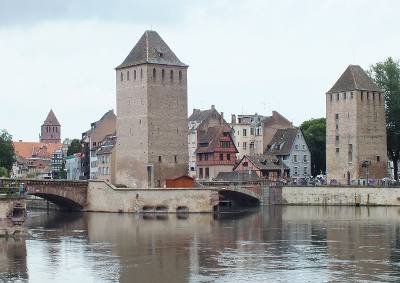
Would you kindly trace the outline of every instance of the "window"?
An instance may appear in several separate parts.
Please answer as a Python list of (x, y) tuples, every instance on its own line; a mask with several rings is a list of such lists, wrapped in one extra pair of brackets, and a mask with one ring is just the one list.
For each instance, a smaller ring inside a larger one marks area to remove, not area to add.
[(136, 70), (134, 70), (134, 80), (136, 80)]
[(177, 155), (175, 155), (174, 158), (175, 163), (177, 163)]
[(247, 142), (243, 142), (243, 149), (247, 149)]
[(353, 99), (353, 92), (350, 93), (350, 98)]
[(303, 162), (307, 162), (307, 155), (304, 155), (303, 158)]
[(294, 175), (297, 176), (298, 174), (298, 167), (294, 167)]
[(254, 135), (254, 128), (250, 128), (250, 135)]
[(380, 156), (376, 156), (377, 162), (380, 162)]
[(203, 177), (203, 168), (199, 168), (199, 178), (202, 179)]
[(238, 147), (240, 147), (240, 142), (238, 142)]
[(307, 149), (306, 148), (306, 146), (304, 145), (302, 145), (303, 150)]
[(222, 152), (219, 156), (219, 160), (222, 161), (223, 161), (223, 156)]
[(353, 148), (352, 144), (348, 144), (348, 162), (352, 162), (352, 154)]
[(123, 73), (121, 72), (120, 77), (121, 83), (123, 80)]
[(336, 97), (337, 95), (336, 100), (339, 101), (339, 93), (337, 93)]
[(162, 69), (162, 81), (164, 81), (165, 77), (165, 71), (166, 70)]
[(243, 162), (242, 166), (243, 164), (243, 167), (248, 167), (248, 162)]
[(162, 157), (160, 156), (158, 156), (158, 162), (162, 163), (160, 162), (162, 162)]
[(205, 168), (205, 178), (208, 179), (209, 177), (209, 168), (207, 168), (209, 167)]
[(208, 161), (208, 154), (206, 152), (204, 155), (205, 159), (204, 157), (205, 161)]
[(337, 135), (336, 134), (335, 139), (336, 144), (340, 143), (339, 142), (339, 136)]
[(142, 80), (143, 76), (143, 71), (141, 67), (140, 72), (140, 77)]
[(298, 149), (298, 145), (296, 143), (295, 147), (296, 151)]
[(335, 119), (338, 120), (339, 118), (339, 114), (337, 112), (335, 115)]
[(306, 175), (307, 175), (307, 167), (304, 167), (304, 169), (303, 174)]
[(255, 147), (254, 142), (251, 142), (250, 145), (250, 149), (254, 149)]
[(202, 154), (200, 154), (202, 153), (198, 154), (198, 157), (199, 161), (202, 161)]
[(156, 80), (156, 70), (157, 69), (153, 68), (153, 80)]
[(363, 92), (361, 90), (361, 102), (363, 99)]
[(246, 137), (247, 135), (247, 129), (243, 129), (243, 136)]
[(227, 159), (229, 162), (230, 158), (230, 154), (227, 154)]
[(293, 162), (298, 162), (297, 157), (297, 155), (293, 155)]
[(346, 93), (343, 93), (343, 99), (346, 100)]
[(131, 72), (127, 71), (127, 79), (129, 82), (130, 78), (130, 73)]
[(229, 148), (230, 146), (230, 142), (228, 141), (221, 141), (220, 143), (220, 147), (225, 148)]
[(171, 70), (170, 73), (170, 81), (173, 82), (173, 70)]
[(332, 103), (332, 94), (330, 94), (330, 100)]
[(339, 148), (336, 148), (336, 153), (339, 153)]
[(183, 72), (179, 71), (179, 81), (181, 84), (182, 80), (182, 73)]

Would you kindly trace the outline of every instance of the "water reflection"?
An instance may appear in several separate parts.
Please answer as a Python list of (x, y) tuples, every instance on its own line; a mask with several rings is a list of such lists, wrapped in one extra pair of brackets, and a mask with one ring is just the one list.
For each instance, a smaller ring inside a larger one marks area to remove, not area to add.
[(367, 280), (376, 281), (396, 280), (400, 274), (400, 226), (399, 220), (400, 212), (398, 208), (312, 207), (264, 207), (259, 210), (215, 215), (205, 214), (159, 215), (108, 214), (98, 213), (72, 214), (49, 214), (38, 212), (31, 213), (27, 224), (32, 235), (26, 240), (0, 239), (0, 281), (59, 282), (207, 282), (256, 282), (297, 280), (310, 282)]

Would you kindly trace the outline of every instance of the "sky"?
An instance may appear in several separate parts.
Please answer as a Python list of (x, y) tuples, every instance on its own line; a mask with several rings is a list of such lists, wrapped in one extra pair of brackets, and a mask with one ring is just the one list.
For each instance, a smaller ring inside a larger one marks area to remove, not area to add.
[(115, 108), (115, 67), (123, 61), (146, 29), (156, 30), (176, 54), (180, 60), (189, 65), (188, 76), (188, 110), (190, 114), (194, 108), (207, 109), (214, 104), (229, 122), (231, 114), (257, 114), (269, 115), (275, 109), (297, 125), (308, 119), (325, 117), (325, 94), (349, 64), (357, 64), (368, 70), (370, 65), (384, 60), (389, 56), (399, 58), (400, 45), (399, 24), (400, 1), (392, 0), (369, 1), (365, 0), (227, 0), (177, 1), (159, 0), (147, 1), (125, 0), (23, 0), (0, 0), (0, 129), (6, 129), (15, 140), (38, 141), (41, 125), (52, 108), (62, 126), (62, 138), (77, 138), (107, 111)]

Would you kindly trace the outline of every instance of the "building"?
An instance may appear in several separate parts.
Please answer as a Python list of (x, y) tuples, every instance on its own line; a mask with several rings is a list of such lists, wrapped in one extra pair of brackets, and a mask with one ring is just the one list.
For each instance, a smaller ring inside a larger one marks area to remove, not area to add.
[(370, 78), (360, 66), (356, 65), (350, 65), (333, 86), (326, 94), (326, 150), (327, 176), (328, 182), (333, 183), (349, 184), (356, 183), (366, 184), (366, 179), (381, 179), (387, 176), (387, 154), (384, 93)]
[(199, 131), (198, 136), (198, 146), (196, 152), (197, 160), (196, 166), (198, 171), (196, 176), (200, 180), (211, 180), (216, 177), (221, 172), (231, 172), (236, 164), (236, 155), (238, 151), (232, 138), (231, 129), (222, 119), (219, 126), (210, 127), (205, 131)]
[(123, 62), (116, 69), (117, 126), (116, 161), (116, 184), (135, 188), (164, 187), (166, 179), (176, 176), (188, 174), (188, 151), (187, 98), (187, 65), (181, 62), (178, 58), (162, 39), (157, 32), (147, 30), (142, 36)]
[(231, 126), (233, 130), (233, 137), (239, 152), (237, 156), (239, 160), (246, 155), (260, 155), (264, 153), (267, 146), (278, 129), (290, 128), (293, 127), (292, 123), (282, 115), (276, 111), (273, 111), (271, 116), (263, 116), (258, 114), (250, 115), (237, 115), (233, 114), (231, 120)]
[(81, 176), (81, 153), (77, 153), (66, 157), (65, 160), (65, 168), (68, 180), (80, 180)]
[(61, 126), (52, 110), (50, 110), (47, 117), (41, 127), (40, 142), (43, 143), (54, 143), (58, 144), (61, 143)]
[[(198, 146), (198, 132), (205, 131), (210, 127), (219, 126), (223, 115), (219, 113), (216, 109), (214, 105), (211, 105), (211, 108), (206, 110), (194, 109), (192, 113), (188, 119), (188, 142), (189, 164), (189, 176), (196, 177), (197, 168), (196, 167), (196, 150)], [(223, 120), (225, 124), (229, 125), (224, 120)]]
[(15, 161), (12, 167), (11, 176), (13, 178), (25, 178), (28, 176), (29, 170), (28, 165), (28, 161), (24, 158), (18, 155), (15, 156)]
[(277, 157), (273, 155), (269, 154), (264, 154), (260, 155), (245, 155), (234, 169), (234, 171), (239, 172), (255, 172), (260, 179), (264, 180), (273, 181), (277, 181), (281, 179), (287, 179), (289, 175), (289, 167), (281, 160)]
[(97, 175), (97, 179), (104, 180), (110, 182), (114, 182), (115, 176), (115, 150), (116, 136), (115, 134), (109, 135), (104, 138), (100, 143), (96, 152), (97, 158), (97, 167), (98, 171)]
[(63, 178), (64, 175), (62, 171), (64, 170), (64, 156), (62, 148), (58, 149), (56, 149), (53, 153), (51, 158), (52, 176), (53, 179), (59, 179)]
[(117, 118), (113, 110), (109, 110), (98, 121), (91, 123), (91, 127), (87, 132), (82, 133), (82, 137), (81, 141), (82, 145), (82, 154), (81, 169), (82, 179), (96, 179), (98, 173), (97, 162), (98, 164), (96, 152), (98, 150), (99, 144), (104, 140), (106, 136), (111, 135), (115, 135), (116, 127), (116, 122)]
[(275, 156), (283, 162), (289, 169), (289, 173), (290, 177), (295, 178), (306, 178), (311, 176), (311, 154), (302, 132), (299, 128), (288, 128), (286, 129), (278, 129), (270, 142), (267, 147), (266, 154), (270, 154)]
[[(28, 168), (28, 172), (26, 173), (26, 177), (35, 178), (41, 178), (52, 179), (52, 156), (55, 151), (61, 149), (62, 145), (61, 143), (51, 143), (47, 144), (39, 142), (27, 142), (19, 141), (17, 142), (13, 142), (15, 155), (16, 155), (17, 159), (23, 160), (23, 163), (27, 164)], [(18, 161), (16, 165), (18, 166)]]

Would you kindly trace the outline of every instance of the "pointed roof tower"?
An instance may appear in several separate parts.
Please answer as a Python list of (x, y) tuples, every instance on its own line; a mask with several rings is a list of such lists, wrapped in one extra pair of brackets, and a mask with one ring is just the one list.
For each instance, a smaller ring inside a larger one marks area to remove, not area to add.
[(334, 85), (327, 93), (333, 93), (349, 91), (354, 90), (371, 91), (382, 92), (382, 89), (379, 88), (359, 65), (349, 65), (348, 67)]
[(44, 122), (43, 125), (44, 126), (61, 126), (54, 113), (52, 109), (51, 109), (47, 116), (47, 117)]
[(143, 64), (154, 64), (167, 65), (187, 67), (187, 65), (180, 61), (177, 57), (169, 47), (163, 40), (156, 31), (147, 30), (142, 36), (131, 51), (124, 61), (118, 66), (115, 68), (118, 69)]

